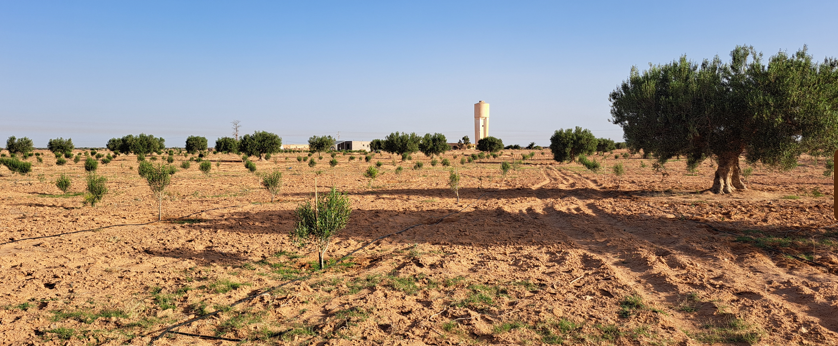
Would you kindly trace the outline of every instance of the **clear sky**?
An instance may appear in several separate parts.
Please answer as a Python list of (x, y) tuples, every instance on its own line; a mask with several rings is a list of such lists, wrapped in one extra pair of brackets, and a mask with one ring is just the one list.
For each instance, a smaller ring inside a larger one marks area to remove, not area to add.
[(684, 55), (698, 61), (718, 55), (725, 60), (736, 45), (748, 44), (769, 56), (781, 50), (793, 52), (806, 45), (817, 60), (838, 56), (838, 1), (379, 1), (32, 1), (0, 1), (0, 147), (9, 136), (30, 137), (37, 147), (45, 147), (49, 138), (72, 138), (77, 147), (103, 147), (109, 138), (142, 133), (165, 137), (167, 146), (183, 146), (187, 135), (202, 135), (213, 145), (216, 138), (231, 135), (231, 120), (241, 120), (242, 134), (259, 130), (277, 133), (285, 144), (306, 142), (311, 135), (338, 135), (341, 140), (371, 140), (395, 131), (444, 133), (452, 143), (466, 134), (473, 138), (473, 104), (482, 99), (491, 104), (490, 134), (508, 143), (549, 145), (549, 138), (556, 129), (583, 126), (598, 136), (622, 140), (622, 130), (610, 122), (608, 94), (628, 77), (631, 66), (666, 63)]

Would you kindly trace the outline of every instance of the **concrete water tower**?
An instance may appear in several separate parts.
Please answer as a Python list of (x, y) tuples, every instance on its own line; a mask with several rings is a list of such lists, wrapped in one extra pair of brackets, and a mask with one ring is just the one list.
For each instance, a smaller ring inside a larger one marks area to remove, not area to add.
[(473, 143), (477, 143), (481, 139), (485, 138), (489, 136), (489, 104), (481, 100), (478, 103), (474, 104), (475, 136), (474, 137)]

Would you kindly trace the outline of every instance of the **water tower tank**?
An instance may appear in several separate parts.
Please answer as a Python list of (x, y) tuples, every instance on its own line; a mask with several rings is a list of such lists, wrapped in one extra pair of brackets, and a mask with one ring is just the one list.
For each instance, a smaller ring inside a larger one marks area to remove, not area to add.
[(481, 139), (489, 136), (489, 104), (481, 100), (474, 105), (475, 132), (474, 143), (475, 143)]

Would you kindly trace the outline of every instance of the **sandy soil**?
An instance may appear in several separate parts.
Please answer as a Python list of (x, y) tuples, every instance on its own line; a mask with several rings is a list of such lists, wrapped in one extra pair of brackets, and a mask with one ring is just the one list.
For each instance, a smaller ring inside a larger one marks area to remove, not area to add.
[[(328, 167), (328, 154), (313, 169), (295, 159), (298, 154), (281, 154), (257, 163), (257, 173), (281, 168), (285, 184), (276, 203), (235, 155), (210, 155), (212, 173), (204, 176), (196, 163), (175, 173), (163, 204), (164, 222), (157, 222), (157, 205), (146, 183), (138, 176), (135, 156), (121, 156), (98, 170), (108, 178), (109, 192), (97, 207), (82, 206), (82, 195), (61, 196), (53, 181), (63, 172), (72, 176), (74, 193), (83, 191), (84, 171), (81, 162), (58, 167), (49, 153), (28, 177), (0, 171), (0, 345), (147, 344), (171, 325), (204, 315), (155, 341), (155, 345), (214, 344), (324, 344), (344, 345), (551, 344), (659, 345), (742, 344), (779, 345), (838, 345), (838, 233), (833, 216), (832, 180), (808, 156), (791, 172), (779, 172), (757, 165), (748, 180), (750, 190), (723, 196), (702, 192), (711, 186), (714, 168), (708, 160), (694, 174), (686, 171), (684, 161), (668, 163), (666, 177), (651, 169), (651, 159), (602, 157), (603, 171), (594, 174), (577, 164), (557, 164), (544, 149), (503, 178), (499, 163), (531, 151), (507, 151), (500, 157), (460, 165), (461, 151), (445, 154), (463, 176), (459, 205), (447, 185), (448, 171), (419, 153), (408, 163), (384, 154), (375, 157), (385, 173), (368, 187), (362, 172), (371, 164), (339, 154), (337, 168)], [(313, 194), (316, 170), (320, 192), (331, 186), (350, 194), (353, 210), (349, 224), (334, 240), (328, 258), (339, 259), (376, 238), (420, 224), (402, 233), (379, 240), (322, 271), (314, 269), (315, 253), (295, 245), (287, 235), (294, 225), (294, 209)], [(610, 170), (619, 161), (627, 168), (620, 180)], [(426, 163), (422, 170), (411, 169), (415, 160)], [(394, 163), (405, 168), (396, 175)]]

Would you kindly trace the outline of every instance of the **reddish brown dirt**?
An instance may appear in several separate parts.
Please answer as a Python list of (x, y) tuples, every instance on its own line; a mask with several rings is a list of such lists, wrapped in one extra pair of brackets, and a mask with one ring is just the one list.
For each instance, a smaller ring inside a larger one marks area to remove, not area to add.
[[(375, 157), (385, 173), (368, 187), (362, 172), (370, 164), (339, 154), (337, 168), (329, 168), (326, 154), (314, 169), (296, 160), (297, 154), (281, 154), (257, 163), (258, 172), (281, 168), (285, 183), (276, 203), (234, 155), (209, 155), (213, 169), (208, 177), (198, 171), (196, 162), (174, 175), (163, 205), (165, 222), (157, 222), (157, 205), (144, 181), (137, 174), (135, 156), (121, 156), (100, 168), (111, 189), (99, 206), (82, 207), (82, 196), (62, 197), (53, 182), (62, 171), (73, 177), (72, 191), (83, 191), (83, 165), (55, 166), (51, 153), (25, 177), (0, 168), (0, 328), (0, 344), (146, 344), (168, 326), (213, 311), (222, 312), (178, 328), (178, 332), (245, 340), (249, 344), (534, 344), (697, 345), (701, 344), (838, 345), (838, 233), (833, 216), (832, 181), (807, 156), (789, 173), (756, 166), (747, 183), (751, 189), (731, 195), (715, 195), (702, 191), (712, 185), (713, 168), (709, 159), (694, 173), (687, 173), (683, 161), (667, 163), (667, 177), (652, 170), (650, 160), (605, 157), (599, 175), (574, 164), (557, 164), (545, 149), (503, 178), (498, 163), (511, 160), (509, 149), (501, 157), (460, 165), (461, 151), (445, 154), (463, 176), (459, 205), (447, 185), (448, 171), (419, 154), (412, 155), (426, 166), (420, 170), (384, 154)], [(353, 210), (348, 227), (337, 236), (327, 256), (338, 259), (378, 237), (418, 224), (422, 225), (374, 243), (324, 272), (312, 269), (316, 254), (296, 246), (287, 235), (294, 226), (294, 209), (313, 194), (315, 172), (322, 192), (332, 185), (350, 195)], [(236, 342), (169, 334), (154, 344), (231, 344)], [(232, 302), (280, 285), (269, 293), (231, 308)], [(627, 174), (619, 179), (610, 172), (616, 162), (625, 164)], [(406, 168), (396, 175), (393, 162)]]

